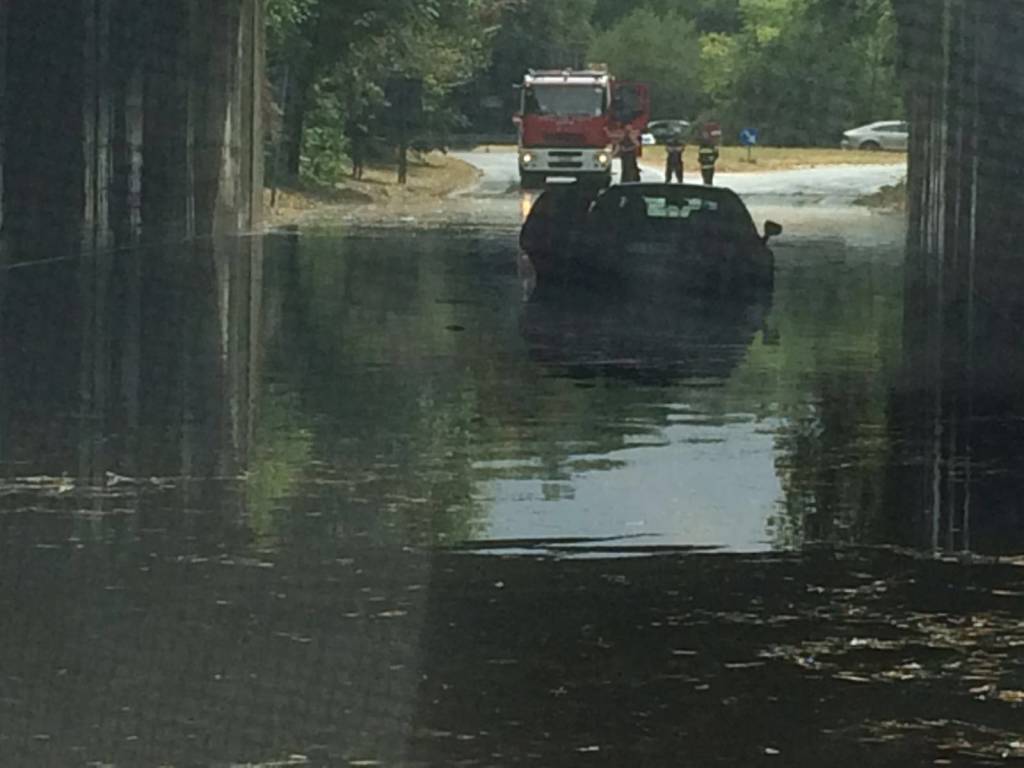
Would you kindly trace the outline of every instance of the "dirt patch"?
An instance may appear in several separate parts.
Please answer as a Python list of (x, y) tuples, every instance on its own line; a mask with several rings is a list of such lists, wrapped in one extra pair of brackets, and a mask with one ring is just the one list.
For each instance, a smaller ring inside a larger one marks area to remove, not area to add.
[(905, 178), (894, 185), (886, 185), (874, 193), (860, 197), (856, 200), (856, 204), (866, 206), (874, 209), (898, 212), (906, 211), (907, 205), (907, 183)]
[(333, 186), (309, 184), (279, 189), (273, 204), (271, 190), (264, 190), (265, 220), (270, 227), (302, 223), (310, 219), (348, 210), (355, 206), (405, 204), (416, 201), (444, 197), (456, 191), (471, 186), (479, 178), (480, 172), (468, 163), (438, 152), (425, 155), (416, 155), (410, 158), (406, 185), (397, 184), (397, 170), (391, 165), (368, 166), (361, 180), (346, 179)]

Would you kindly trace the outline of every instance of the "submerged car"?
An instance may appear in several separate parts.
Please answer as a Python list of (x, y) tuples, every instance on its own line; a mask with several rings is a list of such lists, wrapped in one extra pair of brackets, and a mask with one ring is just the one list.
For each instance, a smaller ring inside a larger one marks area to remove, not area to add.
[(770, 322), (771, 296), (768, 292), (748, 293), (726, 302), (715, 296), (687, 297), (687, 301), (618, 301), (585, 292), (553, 295), (542, 292), (521, 305), (520, 330), (530, 359), (558, 375), (584, 380), (596, 378), (626, 380), (665, 385), (692, 378), (727, 379), (744, 358), (758, 331), (767, 344), (777, 343), (777, 333)]
[(845, 131), (840, 146), (844, 149), (879, 150), (906, 151), (908, 147), (909, 135), (908, 123), (903, 121), (880, 121)]
[(630, 183), (614, 185), (603, 191), (576, 185), (551, 186), (538, 198), (525, 221), (520, 234), (520, 247), (532, 263), (538, 285), (602, 285), (625, 289), (642, 287), (647, 291), (669, 287), (689, 287), (720, 291), (771, 286), (775, 261), (767, 240), (783, 231), (778, 223), (767, 221), (763, 235), (758, 233), (746, 206), (733, 191), (723, 188), (684, 184)]

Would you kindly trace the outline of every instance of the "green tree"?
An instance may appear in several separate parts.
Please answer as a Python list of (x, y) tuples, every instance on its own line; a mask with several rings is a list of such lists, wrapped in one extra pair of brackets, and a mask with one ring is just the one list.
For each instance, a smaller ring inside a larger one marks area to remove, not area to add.
[(614, 26), (597, 36), (590, 50), (592, 60), (607, 63), (611, 71), (620, 79), (640, 81), (648, 84), (651, 90), (652, 112), (655, 116), (676, 117), (692, 114), (704, 105), (700, 82), (701, 51), (698, 31), (692, 21), (674, 12), (661, 14), (646, 8), (641, 8), (620, 19)]
[(635, 9), (645, 8), (662, 15), (673, 13), (685, 16), (693, 21), (702, 32), (735, 33), (741, 28), (740, 0), (646, 0), (640, 3), (625, 3), (620, 0), (597, 0), (592, 21), (600, 29), (608, 29)]
[(271, 0), (268, 9), (269, 59), (282, 110), (282, 133), (287, 174), (294, 176), (303, 168), (323, 175), (337, 172), (345, 121), (357, 117), (368, 121), (380, 116), (384, 106), (384, 84), (393, 75), (423, 78), (427, 117), (433, 125), (450, 125), (456, 118), (449, 99), (454, 87), (467, 81), (486, 63), (495, 4), (504, 0), (392, 0), (384, 7), (374, 0)]
[(527, 69), (579, 67), (589, 64), (587, 56), (593, 35), (590, 19), (594, 14), (595, 0), (507, 0), (494, 9), (492, 35), (489, 45), (487, 66), (480, 76), (460, 89), (460, 105), (475, 129), (486, 131), (512, 131), (511, 116), (515, 109), (513, 85), (520, 83)]
[(894, 67), (895, 35), (888, 0), (741, 0), (743, 29), (738, 38), (739, 50), (729, 99), (724, 111), (733, 128), (743, 124), (760, 125), (767, 141), (775, 144), (835, 145), (842, 130), (864, 120), (896, 117), (902, 112)]

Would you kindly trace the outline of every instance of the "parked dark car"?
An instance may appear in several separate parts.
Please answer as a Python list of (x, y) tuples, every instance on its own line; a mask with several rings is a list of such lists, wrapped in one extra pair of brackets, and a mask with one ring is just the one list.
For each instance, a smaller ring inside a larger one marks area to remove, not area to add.
[(576, 185), (551, 186), (540, 195), (523, 225), (519, 244), (532, 263), (539, 286), (587, 284), (649, 290), (667, 287), (690, 287), (704, 291), (771, 286), (775, 261), (767, 240), (781, 233), (782, 226), (767, 221), (763, 235), (759, 234), (745, 205), (735, 193), (725, 188), (680, 184), (635, 183), (614, 185), (603, 191)]
[(642, 136), (642, 143), (646, 146), (658, 144), (662, 145), (667, 143), (670, 138), (690, 139), (691, 125), (688, 121), (677, 119), (652, 120), (648, 125), (646, 131)]

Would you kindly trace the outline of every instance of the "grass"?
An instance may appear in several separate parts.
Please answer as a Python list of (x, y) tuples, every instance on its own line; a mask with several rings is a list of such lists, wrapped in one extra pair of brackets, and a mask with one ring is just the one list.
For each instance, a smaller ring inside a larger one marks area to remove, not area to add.
[[(747, 148), (727, 146), (721, 148), (720, 157), (716, 166), (717, 172), (754, 172), (786, 170), (834, 165), (897, 164), (906, 163), (906, 154), (897, 152), (878, 152), (820, 148), (757, 147), (752, 150), (752, 162), (747, 160)], [(665, 162), (665, 150), (663, 146), (644, 147), (642, 161), (647, 165), (663, 167)], [(688, 145), (684, 153), (684, 168), (686, 173), (699, 175), (696, 145)]]
[(472, 184), (479, 176), (477, 169), (467, 163), (438, 152), (422, 155), (410, 153), (407, 182), (404, 186), (397, 183), (397, 171), (394, 165), (374, 164), (367, 165), (362, 180), (347, 178), (332, 186), (306, 183), (279, 188), (275, 205), (271, 207), (271, 190), (264, 190), (265, 216), (268, 224), (275, 226), (299, 222), (309, 215), (331, 209), (371, 204), (386, 205), (442, 197)]

